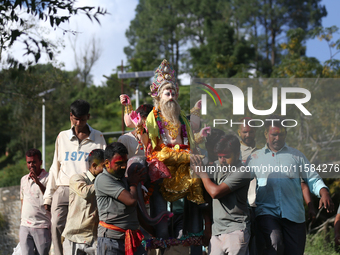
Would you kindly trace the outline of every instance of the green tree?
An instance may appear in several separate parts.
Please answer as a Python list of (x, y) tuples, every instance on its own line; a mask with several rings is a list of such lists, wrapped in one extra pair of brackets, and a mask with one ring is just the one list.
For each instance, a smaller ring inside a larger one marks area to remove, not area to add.
[(334, 37), (335, 35), (339, 35), (339, 29), (337, 26), (327, 27), (325, 28), (321, 27), (317, 27), (309, 32), (312, 38), (316, 37), (320, 40), (326, 42), (329, 50), (329, 59), (325, 62), (322, 73), (324, 77), (335, 78), (339, 78), (340, 76), (340, 60), (336, 58), (337, 54), (340, 53), (340, 39), (335, 40), (334, 42)]
[[(254, 35), (257, 35), (256, 42), (259, 38), (263, 40), (262, 46), (263, 48), (259, 50), (265, 54), (265, 59), (270, 60), (271, 65), (274, 66), (278, 61), (277, 57), (279, 53), (279, 51), (277, 47), (279, 42), (279, 37), (284, 34), (288, 29), (301, 28), (306, 31), (321, 25), (321, 19), (327, 15), (327, 12), (325, 6), (320, 4), (322, 0), (274, 0), (257, 0), (252, 2), (252, 15), (250, 15), (248, 20), (254, 28)], [(257, 32), (264, 28), (264, 34), (262, 35)], [(255, 5), (259, 8), (254, 8)], [(247, 8), (245, 5), (243, 8)]]
[[(337, 67), (329, 65), (330, 61), (326, 61), (323, 66), (316, 58), (305, 56), (306, 47), (304, 45), (304, 40), (308, 34), (300, 28), (287, 31), (287, 42), (280, 45), (284, 52), (281, 58), (281, 63), (274, 67), (272, 78), (300, 78), (295, 80), (296, 86), (307, 87), (310, 92), (314, 95), (309, 102), (309, 108), (312, 114), (313, 118), (307, 117), (302, 114), (296, 114), (300, 111), (289, 111), (293, 119), (299, 120), (299, 129), (293, 129), (293, 137), (299, 137), (293, 143), (295, 147), (299, 148), (307, 155), (311, 162), (322, 162), (335, 160), (338, 156), (338, 152), (335, 149), (338, 144), (337, 141), (340, 134), (338, 130), (339, 120), (337, 109), (339, 106), (339, 95), (337, 92), (336, 81), (332, 79), (314, 79), (310, 80), (301, 78), (333, 78), (337, 77), (339, 70)], [(331, 38), (330, 30), (324, 29), (313, 30), (313, 34), (318, 34), (322, 37)], [(335, 48), (337, 44), (330, 44)], [(333, 58), (332, 62), (338, 61)], [(329, 151), (330, 148), (334, 148), (334, 150)], [(332, 32), (337, 32), (333, 28)], [(327, 30), (328, 37), (325, 35)]]
[(136, 17), (131, 21), (130, 28), (125, 32), (130, 45), (124, 49), (129, 61), (134, 67), (133, 60), (143, 64), (147, 70), (153, 69), (165, 58), (174, 65), (175, 70), (178, 71), (182, 60), (188, 58), (187, 49), (189, 44), (200, 44), (204, 42), (205, 36), (203, 31), (204, 25), (208, 16), (214, 16), (215, 5), (218, 1), (212, 1), (174, 0), (170, 0), (165, 3), (155, 0), (141, 0), (136, 9)]
[(71, 74), (62, 71), (50, 65), (41, 65), (31, 66), (25, 70), (14, 68), (0, 71), (0, 96), (2, 104), (0, 111), (4, 117), (1, 121), (4, 128), (0, 131), (0, 135), (6, 137), (7, 142), (1, 147), (0, 156), (7, 149), (11, 152), (21, 154), (31, 147), (38, 147), (41, 143), (41, 114), (42, 98), (38, 94), (54, 87), (56, 91), (46, 95), (46, 127), (47, 135), (46, 139), (49, 141), (54, 140), (62, 125), (66, 121), (61, 121), (64, 113), (67, 121), (69, 101), (68, 100), (73, 93), (75, 79)]
[(259, 74), (258, 75), (269, 77), (274, 66), (280, 62), (281, 50), (279, 46), (287, 31), (291, 29), (300, 28), (306, 31), (310, 30), (321, 25), (321, 19), (327, 15), (325, 6), (320, 4), (322, 0), (300, 0), (296, 1), (290, 0), (287, 1), (283, 0), (231, 0), (224, 3), (224, 7), (218, 9), (222, 14), (223, 18), (235, 31), (235, 36), (239, 41), (243, 36), (255, 48), (254, 67)]
[(281, 43), (280, 48), (285, 52), (281, 57), (281, 61), (278, 65), (274, 66), (273, 70), (272, 77), (289, 78), (293, 77), (296, 78), (307, 78), (320, 77), (322, 75), (323, 67), (316, 58), (312, 57), (308, 57), (305, 55), (306, 49), (304, 42), (307, 34), (302, 28), (296, 28), (298, 29), (289, 30), (287, 33), (287, 43)]
[[(46, 40), (37, 38), (30, 34), (25, 25), (26, 20), (21, 14), (25, 12), (32, 17), (34, 17), (41, 21), (45, 21), (49, 23), (52, 28), (57, 28), (61, 29), (65, 32), (71, 32), (61, 28), (60, 25), (69, 22), (73, 16), (81, 14), (85, 15), (92, 20), (96, 20), (99, 24), (99, 16), (107, 14), (107, 12), (104, 8), (89, 6), (83, 6), (77, 7), (75, 0), (62, 1), (58, 0), (44, 0), (40, 1), (34, 0), (18, 0), (14, 1), (10, 0), (0, 0), (0, 50), (5, 51), (10, 47), (20, 38), (25, 48), (25, 55), (33, 55), (35, 62), (38, 62), (43, 52), (47, 53), (51, 60), (53, 57), (52, 45)], [(15, 65), (18, 64), (18, 60), (11, 59), (11, 63)]]
[(234, 29), (224, 22), (216, 21), (211, 24), (210, 32), (209, 29), (206, 34), (207, 40), (207, 44), (201, 44), (200, 47), (190, 49), (192, 70), (192, 74), (197, 77), (206, 78), (232, 77), (238, 74), (242, 76), (242, 73), (246, 73), (250, 70), (253, 57), (255, 53), (254, 48), (250, 46), (244, 38), (238, 40), (235, 36)]

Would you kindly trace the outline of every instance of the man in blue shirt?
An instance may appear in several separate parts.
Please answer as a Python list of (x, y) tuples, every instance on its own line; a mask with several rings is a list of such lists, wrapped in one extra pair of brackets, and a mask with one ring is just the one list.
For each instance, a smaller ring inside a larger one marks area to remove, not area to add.
[(303, 197), (301, 187), (301, 178), (307, 183), (309, 188), (316, 196), (320, 197), (319, 208), (324, 207), (328, 212), (332, 212), (334, 208), (328, 189), (316, 171), (311, 170), (312, 166), (303, 153), (293, 148), (286, 145), (285, 141), (287, 133), (286, 129), (282, 125), (282, 116), (273, 115), (268, 117), (271, 121), (266, 121), (265, 130), (265, 134), (267, 141), (265, 147), (251, 154), (246, 163), (256, 176), (257, 180), (256, 209), (255, 208), (256, 219), (260, 233), (263, 237), (262, 239), (265, 243), (257, 245), (259, 254), (292, 254), (296, 255), (303, 254), (306, 240), (305, 221), (305, 213), (303, 203)]

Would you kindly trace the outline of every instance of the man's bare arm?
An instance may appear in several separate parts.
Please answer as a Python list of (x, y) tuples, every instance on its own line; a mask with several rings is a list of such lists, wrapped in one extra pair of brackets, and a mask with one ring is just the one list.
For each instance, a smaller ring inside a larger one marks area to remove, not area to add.
[(216, 184), (212, 181), (211, 180), (206, 172), (200, 172), (200, 170), (199, 170), (203, 164), (202, 163), (201, 157), (198, 155), (191, 155), (190, 159), (191, 163), (191, 165), (198, 176), (201, 177), (204, 186), (209, 195), (214, 199), (218, 199), (222, 197), (231, 193), (231, 191), (229, 187), (226, 183), (222, 183), (218, 185)]
[(137, 205), (137, 194), (136, 187), (134, 186), (130, 186), (130, 192), (126, 190), (123, 190), (118, 197), (118, 200), (126, 205), (126, 206), (133, 207)]
[(307, 204), (308, 208), (308, 214), (309, 220), (310, 220), (314, 221), (316, 216), (316, 212), (313, 204), (311, 194), (307, 184), (305, 182), (301, 182), (301, 187), (305, 203)]
[[(125, 204), (127, 206), (136, 206), (137, 204), (137, 190), (136, 188), (138, 184), (142, 179), (145, 174), (144, 172), (143, 174), (144, 167), (137, 172), (132, 173), (134, 174), (129, 175), (127, 179), (130, 186), (130, 192), (127, 190), (123, 190), (118, 197), (118, 200)], [(136, 166), (135, 171), (137, 167), (138, 166)]]

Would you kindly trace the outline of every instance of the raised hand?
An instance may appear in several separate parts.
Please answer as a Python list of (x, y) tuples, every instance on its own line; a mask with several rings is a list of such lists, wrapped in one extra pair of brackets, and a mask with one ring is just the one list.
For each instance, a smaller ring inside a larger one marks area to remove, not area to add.
[(201, 129), (200, 134), (201, 137), (207, 137), (209, 133), (210, 135), (211, 131), (211, 127), (209, 126), (207, 127), (205, 127)]
[(190, 166), (197, 175), (202, 178), (205, 177), (206, 177), (207, 173), (201, 171), (201, 167), (203, 166), (202, 160), (200, 155), (192, 155), (194, 154), (190, 155)]
[(125, 94), (121, 94), (123, 95), (120, 95), (120, 100), (121, 104), (125, 106), (127, 105), (131, 105), (131, 101), (128, 95)]
[(31, 171), (29, 174), (29, 176), (35, 183), (39, 183), (40, 182), (37, 175), (36, 176), (35, 172)]
[(202, 101), (203, 100), (200, 100), (196, 102), (194, 106), (196, 108), (201, 109)]
[(145, 170), (144, 172), (145, 167), (138, 169), (138, 166), (135, 166), (134, 170), (129, 175), (127, 178), (128, 182), (131, 186), (137, 186), (140, 182), (144, 181), (146, 173)]
[(143, 123), (142, 119), (139, 112), (138, 114), (134, 111), (133, 110), (130, 114), (130, 118), (132, 122), (133, 122), (136, 127), (139, 126), (141, 126)]

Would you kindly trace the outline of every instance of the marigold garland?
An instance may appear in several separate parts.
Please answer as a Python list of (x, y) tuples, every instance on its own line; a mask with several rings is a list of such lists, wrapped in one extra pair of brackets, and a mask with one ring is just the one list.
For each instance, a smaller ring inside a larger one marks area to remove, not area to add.
[(174, 139), (178, 136), (179, 130), (180, 125), (178, 124), (174, 124), (170, 122), (166, 119), (165, 118), (160, 112), (159, 115), (163, 123), (165, 128), (169, 131), (169, 135)]
[[(163, 141), (164, 142), (160, 145), (161, 149), (165, 147), (168, 143), (167, 139), (165, 135), (165, 132), (163, 128), (162, 121), (162, 117), (163, 117), (160, 111), (161, 110), (156, 110), (155, 106), (153, 109), (153, 113), (157, 124), (159, 129), (159, 132)], [(184, 142), (185, 140), (186, 142), (188, 137), (187, 133), (186, 126), (180, 115), (181, 129)], [(173, 136), (172, 138), (174, 138)], [(170, 134), (170, 131), (169, 132)], [(178, 135), (178, 132), (177, 133)]]
[(150, 198), (152, 195), (154, 191), (154, 186), (152, 183), (148, 189), (148, 191), (144, 197), (144, 202), (147, 203), (148, 203)]

